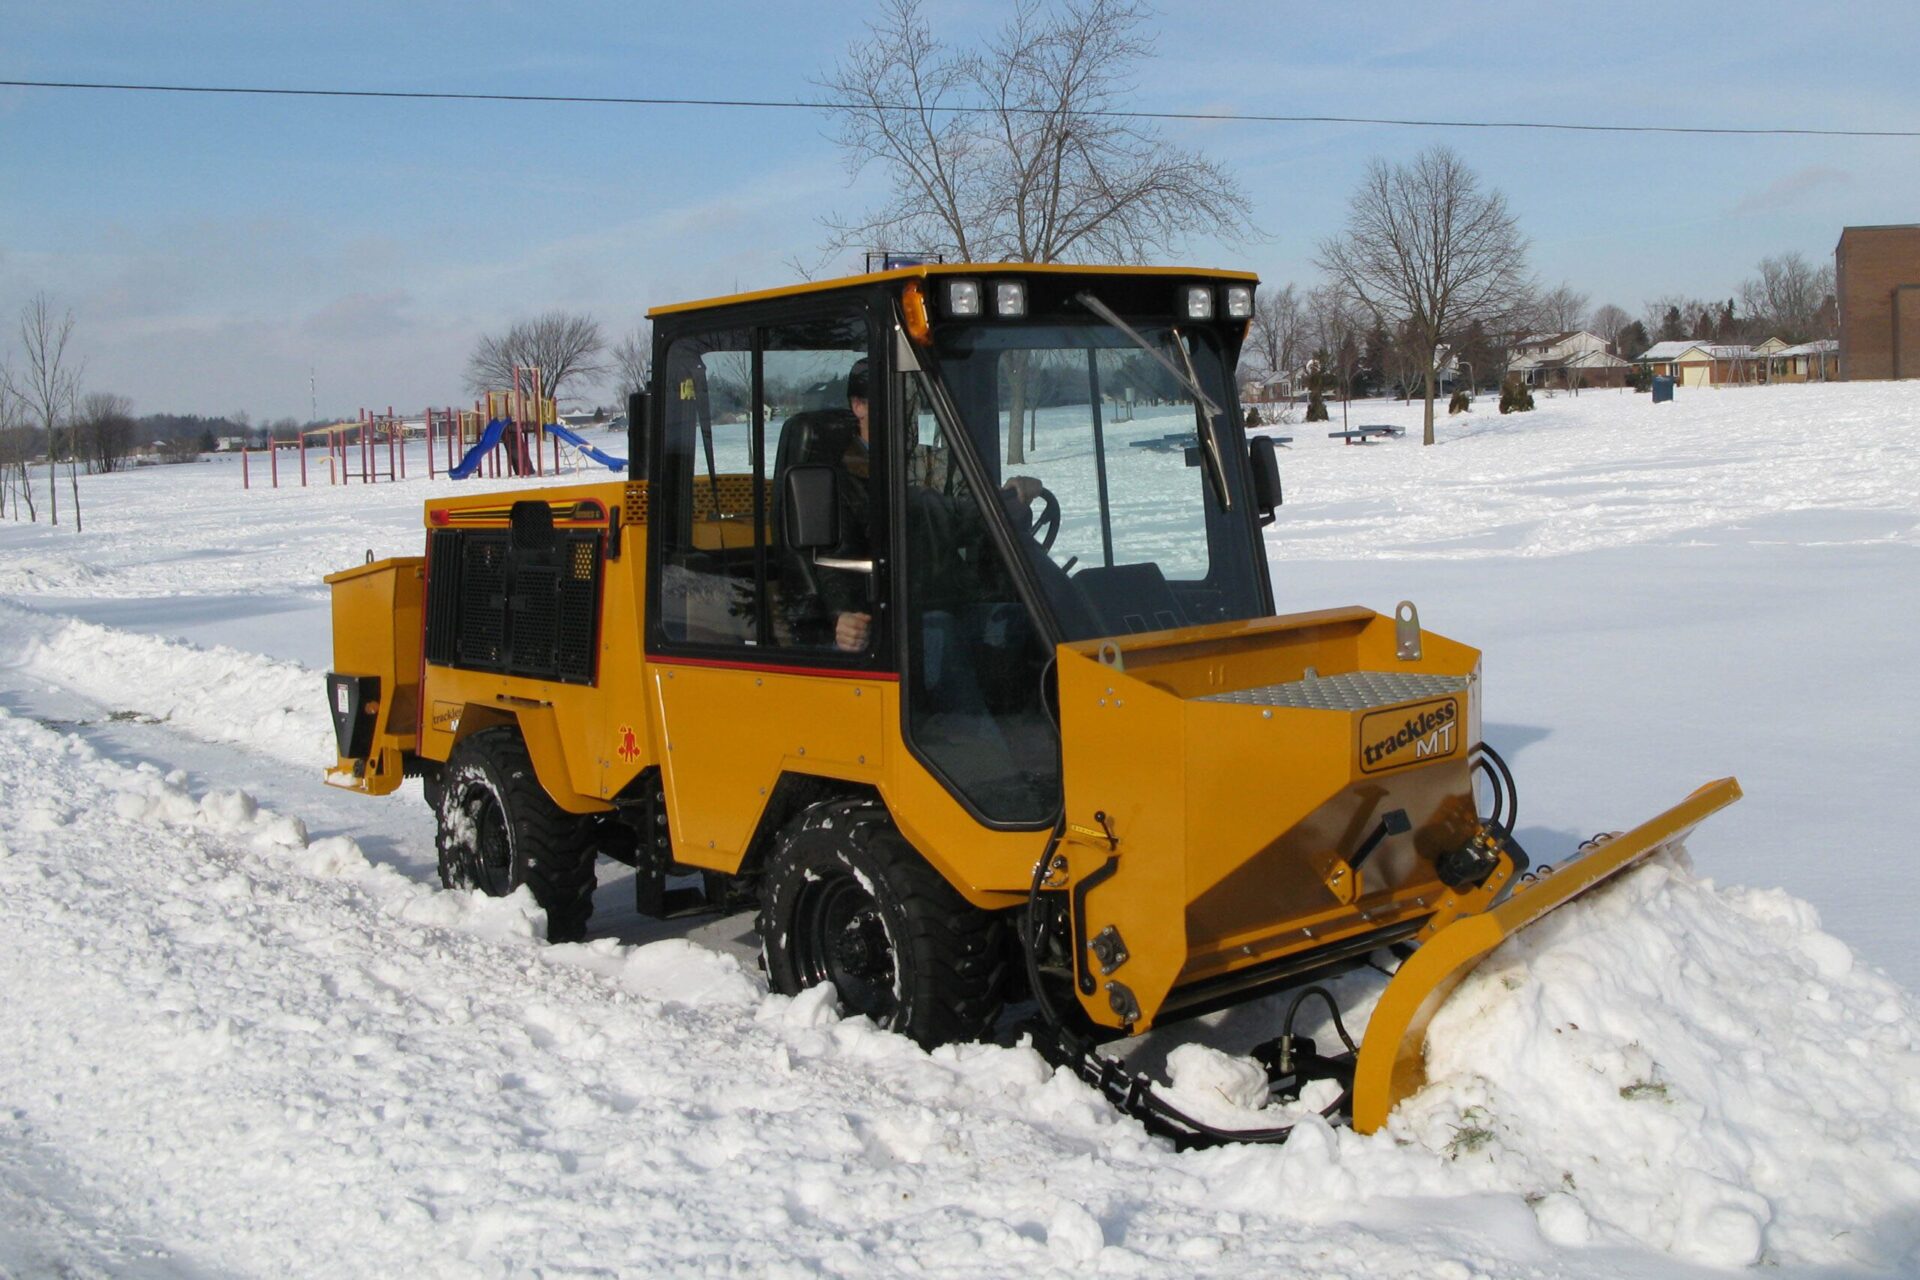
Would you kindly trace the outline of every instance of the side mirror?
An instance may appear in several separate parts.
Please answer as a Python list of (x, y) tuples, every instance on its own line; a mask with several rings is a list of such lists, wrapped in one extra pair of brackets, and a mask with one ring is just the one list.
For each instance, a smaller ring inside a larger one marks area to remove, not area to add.
[(1282, 483), (1276, 445), (1271, 437), (1261, 436), (1249, 441), (1249, 459), (1252, 478), (1253, 504), (1260, 516), (1259, 523), (1263, 526), (1273, 522), (1275, 512), (1283, 503)]
[(788, 546), (797, 551), (816, 552), (836, 546), (839, 541), (838, 477), (834, 467), (827, 464), (801, 464), (790, 467), (784, 478), (783, 507), (783, 535)]
[(650, 435), (649, 420), (650, 397), (645, 391), (630, 393), (627, 400), (629, 447), (628, 478), (635, 480), (648, 479), (647, 449)]

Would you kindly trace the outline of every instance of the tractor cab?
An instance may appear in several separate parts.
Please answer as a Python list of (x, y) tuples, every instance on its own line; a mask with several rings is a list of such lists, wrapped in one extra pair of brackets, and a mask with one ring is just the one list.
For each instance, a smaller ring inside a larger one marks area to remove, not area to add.
[(1251, 470), (1230, 376), (1251, 310), (1252, 278), (1223, 273), (916, 266), (815, 291), (667, 309), (655, 316), (663, 398), (633, 456), (651, 449), (658, 602), (649, 614), (652, 653), (793, 664), (813, 671), (882, 672), (900, 681), (906, 744), (974, 816), (993, 826), (1044, 826), (1060, 806), (1060, 744), (1044, 678), (1059, 644), (1257, 618), (1274, 612), (1259, 535), (1279, 495), (1271, 443), (1255, 441)]

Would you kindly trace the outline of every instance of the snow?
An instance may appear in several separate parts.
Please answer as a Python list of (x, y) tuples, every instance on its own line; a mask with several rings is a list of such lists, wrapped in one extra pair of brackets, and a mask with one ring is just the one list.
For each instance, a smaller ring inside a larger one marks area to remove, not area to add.
[[(1907, 794), (1920, 763), (1911, 632), (1920, 614), (1920, 386), (1844, 385), (1682, 392), (1671, 405), (1613, 391), (1541, 398), (1534, 414), (1441, 420), (1442, 448), (1418, 446), (1418, 405), (1355, 404), (1352, 421), (1409, 426), (1409, 439), (1349, 448), (1302, 424), (1282, 458), (1289, 499), (1267, 540), (1282, 609), (1416, 599), (1425, 625), (1485, 650), (1488, 734), (1519, 774), (1523, 841), (1542, 858), (1667, 807), (1707, 778), (1737, 773), (1748, 797), (1695, 833), (1688, 854), (1647, 866), (1557, 912), (1489, 958), (1434, 1021), (1428, 1086), (1370, 1138), (1306, 1118), (1287, 1145), (1175, 1154), (1024, 1047), (963, 1046), (930, 1053), (837, 1012), (830, 992), (771, 996), (753, 963), (750, 916), (687, 929), (635, 917), (629, 882), (605, 871), (589, 942), (549, 947), (534, 904), (438, 890), (430, 820), (414, 786), (378, 802), (321, 786), (333, 750), (319, 674), (329, 661), (323, 573), (420, 545), (419, 502), (450, 483), (243, 491), (231, 458), (90, 480), (86, 530), (0, 526), (0, 1275), (551, 1274), (1684, 1276), (1760, 1264), (1789, 1275), (1908, 1275), (1920, 1268), (1920, 1075)], [(1180, 1103), (1253, 1125), (1242, 1047), (1277, 1015), (1259, 1010), (1139, 1047)], [(1382, 978), (1365, 970), (1336, 987), (1356, 1031)], [(1180, 454), (1151, 455), (1186, 484)]]

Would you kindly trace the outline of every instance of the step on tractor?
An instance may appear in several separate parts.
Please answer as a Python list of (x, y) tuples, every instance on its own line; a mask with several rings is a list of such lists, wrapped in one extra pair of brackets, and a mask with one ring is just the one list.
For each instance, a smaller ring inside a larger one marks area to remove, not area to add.
[[(652, 384), (628, 403), (631, 466), (624, 480), (436, 495), (424, 504), (425, 554), (370, 561), (332, 575), (335, 669), (326, 676), (340, 754), (329, 781), (378, 796), (417, 776), (437, 813), (439, 870), (447, 888), (532, 892), (555, 942), (584, 936), (600, 857), (632, 865), (639, 911), (656, 917), (755, 908), (767, 981), (785, 994), (831, 982), (843, 1009), (929, 1045), (1005, 1034), (1019, 1017), (1041, 1050), (1179, 1144), (1282, 1139), (1286, 1128), (1222, 1131), (1182, 1111), (1101, 1047), (1118, 1038), (1275, 992), (1299, 990), (1280, 1033), (1254, 1049), (1280, 1099), (1323, 1077), (1341, 1085), (1328, 1112), (1370, 1132), (1422, 1082), (1424, 1033), (1434, 1009), (1492, 947), (1560, 904), (1674, 841), (1740, 793), (1731, 778), (1707, 785), (1649, 822), (1533, 868), (1514, 837), (1514, 779), (1481, 735), (1481, 654), (1422, 627), (1414, 605), (1277, 613), (1264, 542), (1283, 497), (1273, 439), (1245, 431), (1232, 381), (1258, 282), (1242, 272), (934, 262), (653, 310)], [(1355, 1043), (1315, 1045), (1292, 1025), (1318, 980), (1391, 953), (1401, 959)], [(1178, 451), (1134, 445), (1190, 436)]]

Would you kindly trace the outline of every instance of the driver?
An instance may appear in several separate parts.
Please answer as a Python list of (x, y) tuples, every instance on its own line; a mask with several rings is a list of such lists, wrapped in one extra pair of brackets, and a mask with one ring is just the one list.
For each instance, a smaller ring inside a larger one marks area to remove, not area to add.
[[(869, 363), (862, 358), (848, 370), (846, 391), (848, 406), (857, 423), (857, 433), (838, 462), (841, 544), (835, 554), (845, 558), (869, 558), (873, 552), (870, 526)], [(820, 593), (833, 621), (834, 647), (845, 652), (862, 652), (869, 643), (872, 619), (868, 603), (865, 575), (829, 570), (820, 575)]]
[[(836, 464), (840, 474), (838, 485), (841, 539), (833, 554), (838, 558), (867, 559), (872, 557), (871, 509), (869, 501), (870, 437), (869, 361), (862, 358), (849, 369), (846, 386), (848, 408), (857, 423), (857, 432)], [(848, 571), (824, 570), (819, 575), (819, 594), (831, 619), (834, 648), (844, 652), (865, 651), (871, 639), (872, 618), (867, 575)], [(1031, 506), (1045, 491), (1038, 478), (1022, 475), (1009, 477), (1001, 487), (1002, 499), (1017, 529), (1025, 532), (1032, 524)]]

